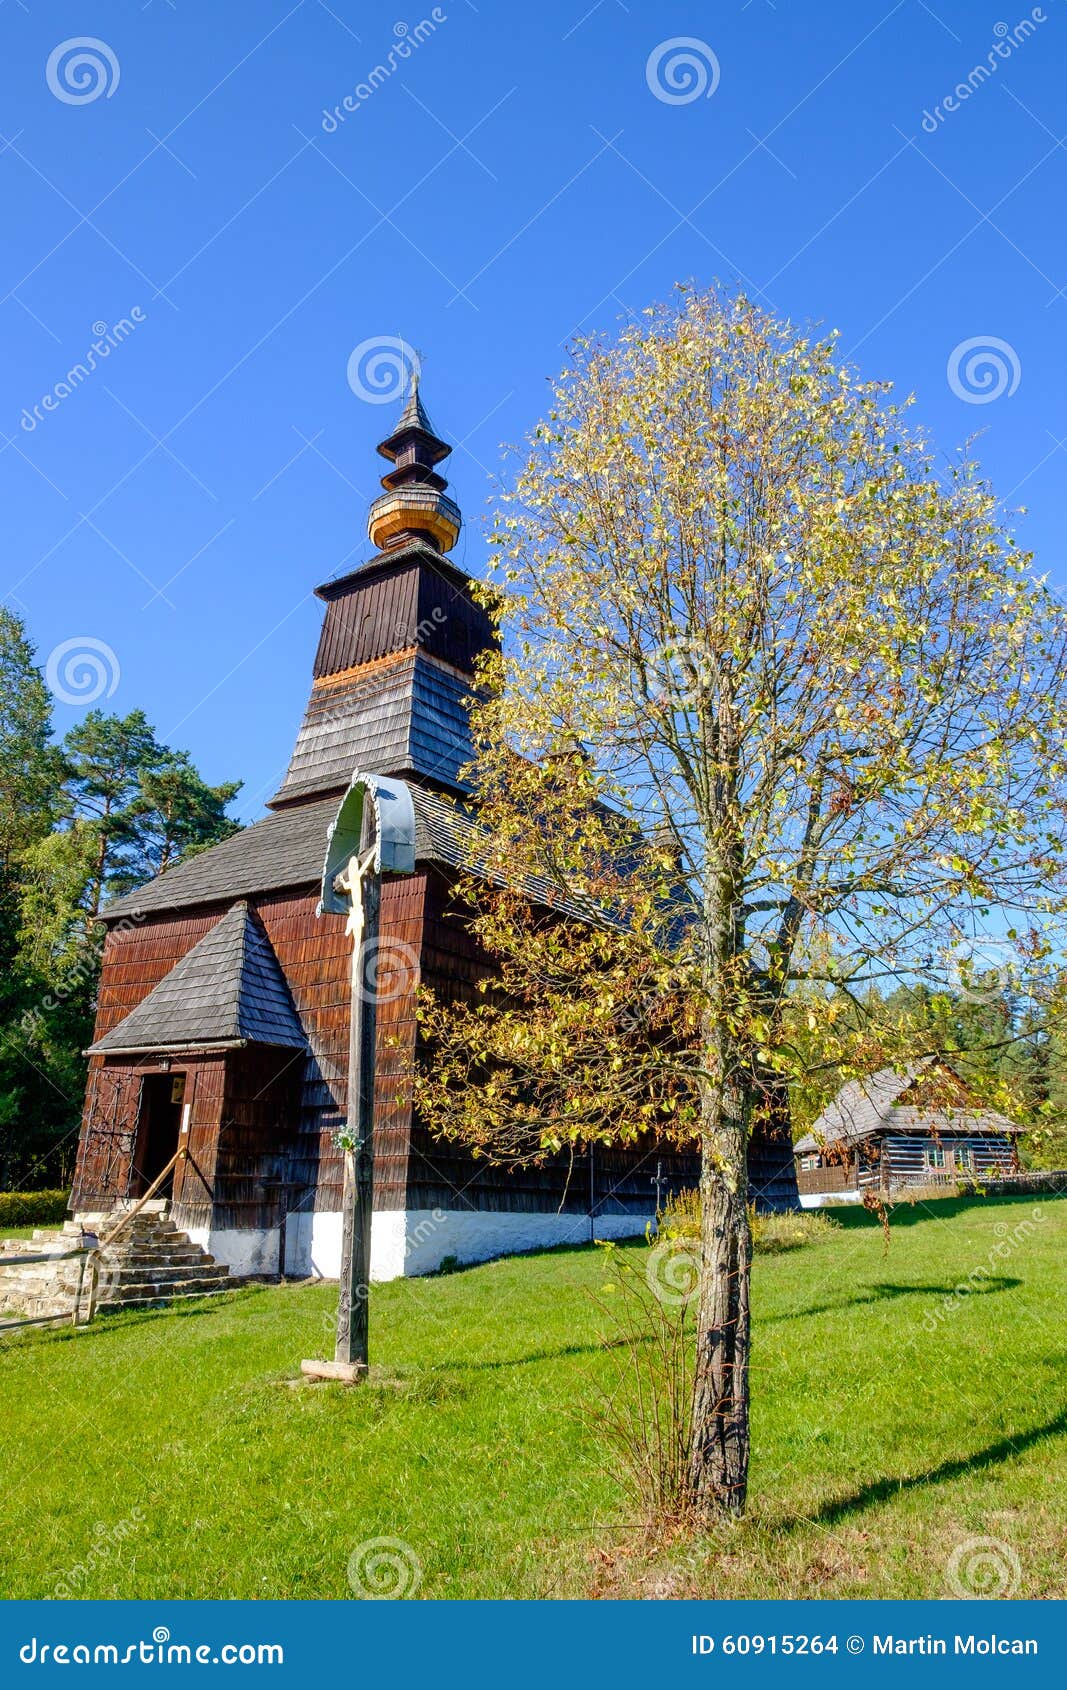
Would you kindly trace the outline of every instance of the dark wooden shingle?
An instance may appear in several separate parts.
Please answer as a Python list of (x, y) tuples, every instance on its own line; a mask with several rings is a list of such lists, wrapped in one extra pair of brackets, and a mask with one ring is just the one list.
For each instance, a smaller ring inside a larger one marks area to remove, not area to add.
[(177, 964), (130, 1014), (92, 1047), (90, 1054), (181, 1048), (187, 1050), (240, 1041), (301, 1049), (308, 1043), (272, 947), (243, 900), (236, 903)]

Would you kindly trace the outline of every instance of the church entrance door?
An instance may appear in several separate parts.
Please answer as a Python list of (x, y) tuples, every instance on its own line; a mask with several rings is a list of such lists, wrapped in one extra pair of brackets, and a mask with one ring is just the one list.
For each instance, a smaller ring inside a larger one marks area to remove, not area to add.
[[(142, 1089), (139, 1125), (133, 1160), (134, 1164), (130, 1193), (134, 1197), (143, 1196), (174, 1155), (178, 1147), (185, 1088), (185, 1074), (167, 1073), (145, 1076)], [(156, 1195), (162, 1197), (169, 1195), (174, 1181), (172, 1173)]]

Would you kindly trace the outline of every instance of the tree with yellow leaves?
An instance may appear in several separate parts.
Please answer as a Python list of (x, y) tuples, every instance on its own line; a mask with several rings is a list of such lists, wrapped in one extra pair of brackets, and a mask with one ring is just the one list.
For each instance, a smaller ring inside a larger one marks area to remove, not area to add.
[[(1067, 620), (1005, 528), (992, 493), (968, 460), (940, 467), (883, 385), (863, 383), (836, 359), (834, 338), (806, 335), (740, 297), (684, 291), (608, 343), (581, 342), (501, 506), (493, 599), (504, 643), (485, 663), (474, 718), (478, 755), (473, 775), (481, 822), (475, 926), (494, 967), (493, 984), (470, 1002), (425, 1008), (435, 1058), (419, 1081), (419, 1104), (432, 1126), (507, 1164), (655, 1132), (700, 1145), (702, 1230), (686, 1496), (697, 1517), (742, 1511), (747, 1489), (750, 1241), (746, 1204), (746, 1139), (812, 1057), (798, 1024), (833, 1045), (838, 1006), (914, 978), (952, 980), (990, 933), (1038, 966), (1062, 945)], [(859, 1062), (853, 1016), (833, 1060)]]

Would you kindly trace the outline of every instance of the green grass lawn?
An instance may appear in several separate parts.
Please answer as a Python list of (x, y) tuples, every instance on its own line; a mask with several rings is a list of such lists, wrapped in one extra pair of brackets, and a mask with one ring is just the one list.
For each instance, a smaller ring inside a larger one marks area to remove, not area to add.
[[(614, 1377), (599, 1340), (611, 1325), (591, 1296), (605, 1280), (602, 1254), (591, 1249), (551, 1252), (375, 1289), (371, 1322), (378, 1382), (355, 1390), (299, 1382), (300, 1358), (332, 1354), (333, 1285), (251, 1288), (170, 1311), (104, 1316), (87, 1331), (31, 1333), (0, 1345), (3, 1596), (347, 1598), (350, 1553), (376, 1536), (402, 1540), (421, 1565), (420, 1597), (677, 1596), (947, 1596), (946, 1563), (957, 1544), (993, 1536), (1020, 1560), (1019, 1596), (1063, 1596), (1067, 1529), (1067, 1199), (975, 1199), (896, 1208), (889, 1251), (868, 1215), (841, 1211), (842, 1227), (823, 1242), (756, 1261), (752, 1500), (749, 1518), (701, 1540), (649, 1547), (632, 1523), (637, 1513), (610, 1470), (589, 1405), (595, 1381)], [(945, 1305), (955, 1286), (981, 1267), (976, 1290)]]

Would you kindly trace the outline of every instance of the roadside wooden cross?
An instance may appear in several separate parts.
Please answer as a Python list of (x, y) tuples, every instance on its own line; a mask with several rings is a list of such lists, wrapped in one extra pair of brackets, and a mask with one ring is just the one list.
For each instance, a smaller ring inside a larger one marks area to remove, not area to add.
[(369, 1312), (373, 1191), (373, 1141), (376, 1035), (376, 1002), (382, 867), (410, 873), (414, 866), (414, 814), (410, 792), (402, 782), (356, 776), (330, 830), (320, 909), (346, 914), (345, 932), (352, 947), (348, 1086), (345, 1129), (339, 1136), (343, 1156), (342, 1231), (338, 1310), (333, 1361), (305, 1360), (300, 1365), (305, 1376), (354, 1384), (366, 1379), (369, 1366)]

